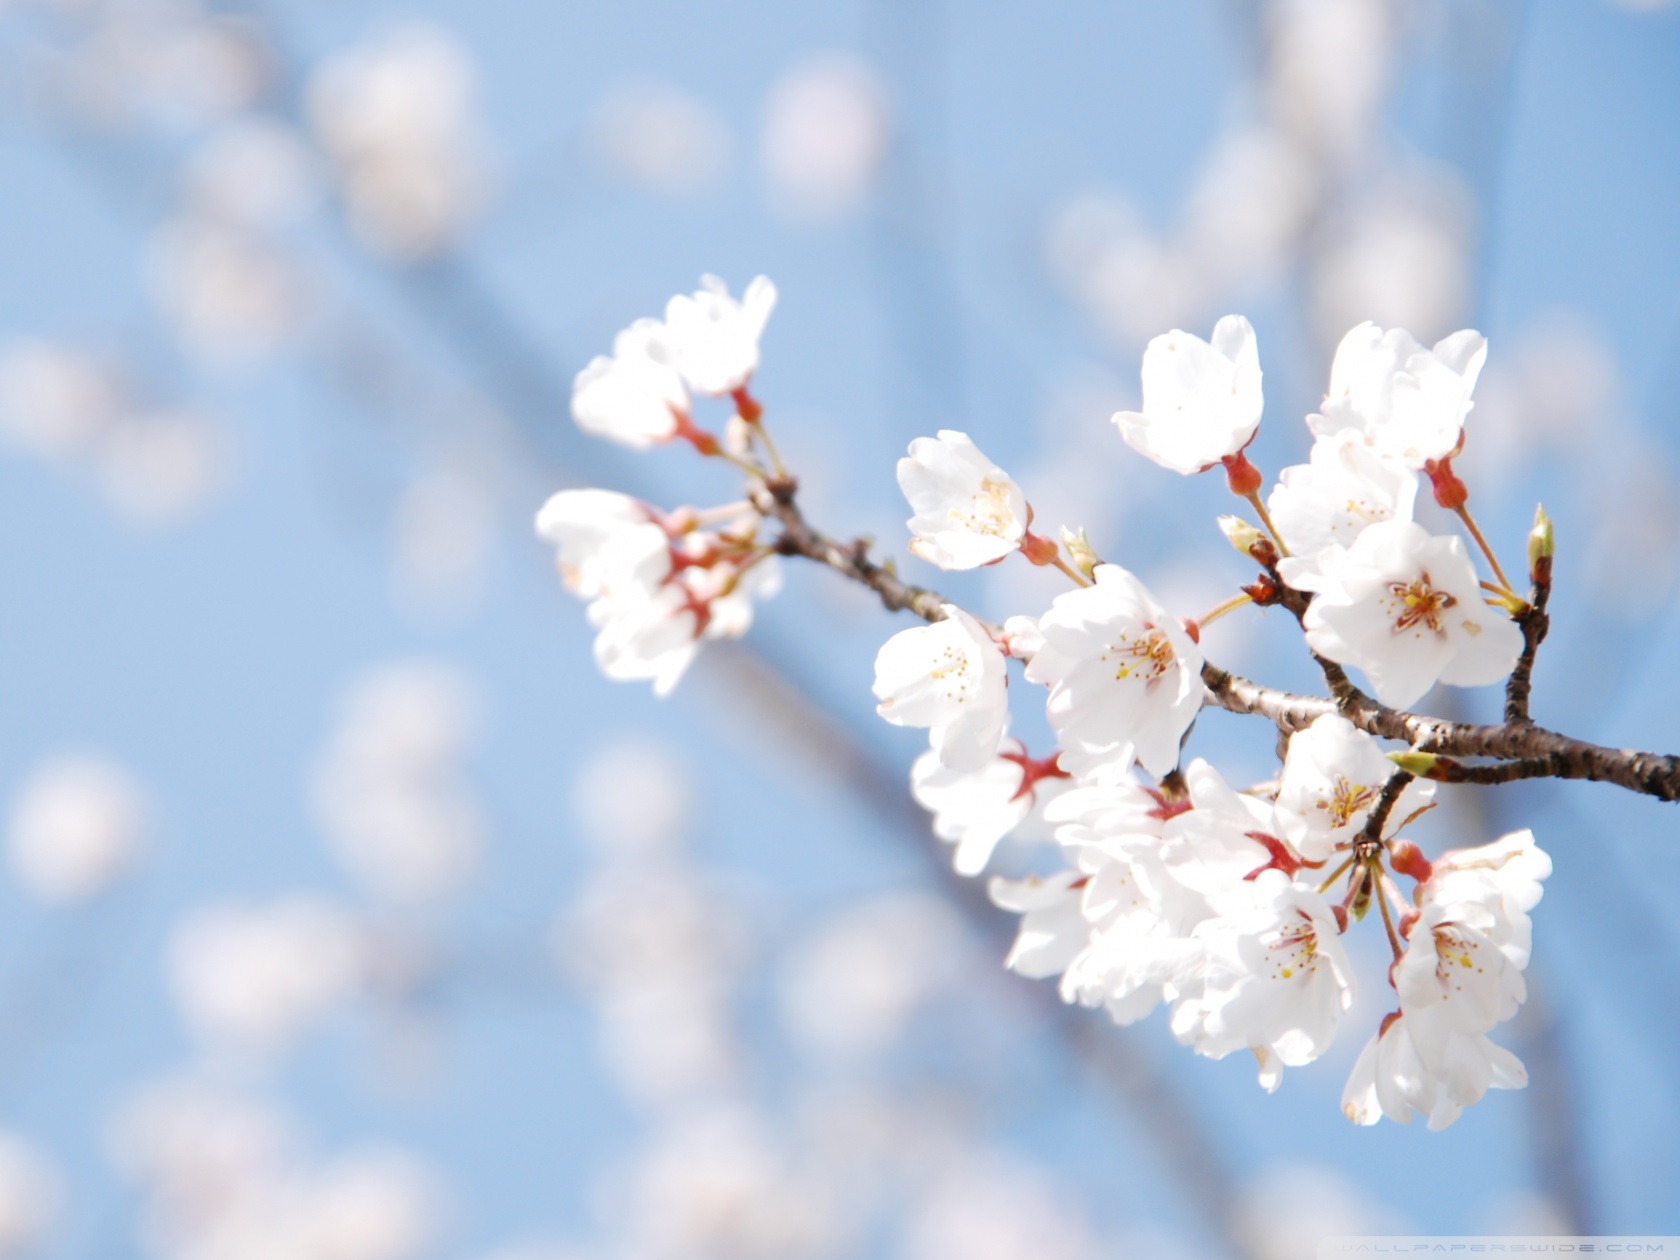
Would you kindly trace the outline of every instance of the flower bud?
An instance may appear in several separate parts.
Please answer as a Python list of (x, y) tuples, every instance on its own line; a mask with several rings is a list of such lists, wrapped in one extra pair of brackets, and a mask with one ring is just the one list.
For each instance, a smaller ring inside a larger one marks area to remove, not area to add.
[(1355, 877), (1357, 882), (1352, 894), (1348, 910), (1355, 922), (1361, 922), (1370, 908), (1374, 887), (1368, 870), (1360, 868)]
[(1262, 474), (1253, 464), (1249, 462), (1243, 452), (1239, 451), (1232, 455), (1225, 456), (1222, 461), (1227, 473), (1228, 486), (1232, 492), (1240, 497), (1251, 498), (1257, 495), (1263, 483)]
[[(1553, 524), (1542, 505), (1537, 505), (1534, 525), (1528, 536), (1528, 556), (1531, 578), (1537, 584), (1549, 580), (1554, 548)], [(1544, 566), (1544, 577), (1541, 573)]]
[(1219, 527), (1227, 539), (1236, 550), (1245, 555), (1250, 554), (1251, 548), (1265, 536), (1259, 528), (1237, 515), (1220, 515), (1217, 519)]
[(1095, 567), (1103, 562), (1090, 543), (1083, 528), (1076, 534), (1064, 526), (1061, 531), (1061, 542), (1068, 552), (1075, 568), (1088, 579), (1094, 580), (1093, 573)]
[(1270, 538), (1257, 527), (1240, 517), (1222, 514), (1218, 519), (1219, 527), (1234, 548), (1263, 566), (1269, 568), (1277, 563), (1278, 557), (1276, 546)]
[(1029, 530), (1024, 532), (1018, 545), (1021, 554), (1032, 564), (1042, 566), (1056, 563), (1060, 555), (1055, 542), (1046, 537), (1034, 534)]
[(1468, 500), (1468, 489), (1451, 468), (1451, 456), (1437, 460), (1433, 459), (1425, 461), (1424, 470), (1431, 482), (1435, 500), (1442, 507), (1450, 511), (1459, 511)]
[(737, 458), (745, 459), (750, 457), (752, 452), (751, 423), (738, 414), (730, 417), (725, 425), (723, 433), (723, 449)]
[(1425, 883), (1431, 878), (1433, 871), (1431, 863), (1425, 858), (1418, 846), (1408, 840), (1400, 840), (1393, 844), (1390, 851), (1390, 864), (1397, 873), (1408, 876), (1420, 884)]
[(1434, 754), (1412, 750), (1402, 752), (1391, 752), (1386, 755), (1398, 768), (1418, 778), (1429, 778), (1436, 770), (1442, 759)]

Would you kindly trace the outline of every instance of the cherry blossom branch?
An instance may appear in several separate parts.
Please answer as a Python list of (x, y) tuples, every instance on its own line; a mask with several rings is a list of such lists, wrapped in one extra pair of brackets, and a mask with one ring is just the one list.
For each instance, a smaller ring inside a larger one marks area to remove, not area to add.
[(1374, 845), (1380, 844), (1383, 830), (1388, 819), (1406, 786), (1415, 776), (1404, 769), (1397, 769), (1385, 782), (1378, 799), (1369, 814), (1361, 833), (1361, 840)]
[(1516, 621), (1523, 634), (1524, 648), (1508, 680), (1505, 716), (1507, 723), (1530, 721), (1529, 708), (1533, 669), (1538, 648), (1549, 630), (1549, 616), (1546, 610), (1552, 584), (1552, 557), (1548, 555), (1536, 556), (1533, 566), (1532, 584), (1526, 609), (1517, 615)]
[[(1493, 783), (1536, 777), (1603, 781), (1666, 801), (1680, 801), (1680, 757), (1600, 746), (1532, 724), (1526, 717), (1497, 724), (1471, 724), (1392, 709), (1360, 691), (1338, 664), (1314, 654), (1332, 693), (1330, 698), (1298, 695), (1269, 688), (1205, 662), (1202, 673), (1210, 707), (1267, 717), (1286, 735), (1305, 728), (1322, 715), (1339, 714), (1369, 734), (1405, 743), (1417, 751), (1451, 756), (1497, 758), (1506, 765), (1460, 767), (1420, 776), (1452, 782)], [(866, 540), (842, 543), (817, 530), (805, 519), (796, 502), (797, 484), (793, 478), (770, 478), (757, 496), (761, 511), (780, 522), (783, 532), (776, 546), (780, 554), (811, 559), (875, 591), (888, 611), (909, 611), (931, 623), (944, 619), (943, 605), (951, 602), (935, 591), (901, 581), (891, 567), (870, 560)], [(1307, 596), (1277, 581), (1277, 601), (1302, 617)], [(1544, 593), (1538, 585), (1532, 603), (1540, 619), (1530, 622), (1535, 648), (1544, 636)], [(1532, 671), (1533, 650), (1523, 653)]]
[(903, 582), (889, 565), (878, 564), (868, 557), (869, 543), (861, 538), (844, 544), (818, 531), (807, 522), (794, 501), (798, 483), (791, 477), (774, 477), (766, 480), (759, 498), (761, 512), (778, 520), (783, 530), (776, 549), (785, 556), (801, 556), (827, 566), (876, 592), (888, 611), (909, 611), (931, 623), (945, 619), (943, 607), (948, 601), (936, 592)]
[(1483, 764), (1469, 765), (1450, 757), (1437, 756), (1424, 777), (1440, 782), (1488, 785), (1539, 777), (1570, 777), (1559, 772), (1564, 762), (1559, 754), (1553, 753), (1542, 756)]
[[(1347, 703), (1277, 691), (1210, 665), (1204, 665), (1203, 679), (1209, 690), (1209, 703), (1233, 712), (1262, 714), (1288, 733), (1303, 728), (1322, 715), (1338, 713), (1369, 734), (1407, 743), (1416, 751), (1460, 756), (1489, 757), (1520, 763), (1509, 778), (1542, 777), (1604, 781), (1666, 801), (1680, 800), (1680, 757), (1633, 750), (1608, 748), (1563, 735), (1526, 721), (1491, 724), (1464, 723), (1392, 709), (1357, 691)], [(1487, 767), (1488, 778), (1466, 777), (1464, 782), (1503, 782)], [(1464, 767), (1465, 771), (1485, 772), (1480, 767)]]
[[(1248, 552), (1264, 568), (1264, 578), (1254, 587), (1244, 589), (1258, 605), (1276, 604), (1288, 609), (1305, 631), (1305, 617), (1312, 596), (1286, 583), (1278, 570), (1279, 554), (1269, 541), (1263, 539)], [(1343, 706), (1353, 703), (1363, 695), (1340, 666), (1308, 648), (1309, 653), (1325, 678), (1328, 689), (1337, 704)], [(1258, 589), (1265, 597), (1255, 594)]]

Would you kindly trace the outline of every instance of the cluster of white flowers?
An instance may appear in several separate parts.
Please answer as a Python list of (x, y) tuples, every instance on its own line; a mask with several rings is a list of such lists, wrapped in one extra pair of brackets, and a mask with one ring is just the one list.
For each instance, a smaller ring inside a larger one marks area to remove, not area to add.
[[(1113, 416), (1124, 441), (1160, 466), (1190, 476), (1218, 467), (1261, 522), (1221, 518), (1227, 537), (1265, 570), (1255, 584), (1195, 619), (1170, 613), (1133, 572), (1102, 559), (1082, 532), (1040, 537), (1023, 489), (960, 431), (916, 439), (897, 467), (915, 556), (949, 571), (999, 564), (1013, 553), (1062, 571), (1073, 585), (1037, 616), (1013, 615), (998, 626), (928, 594), (901, 596), (931, 621), (892, 636), (876, 655), (874, 694), (888, 723), (928, 730), (929, 749), (912, 768), (910, 785), (965, 876), (980, 874), (1009, 834), (1054, 842), (1067, 864), (1048, 877), (991, 881), (993, 900), (1022, 917), (1009, 965), (1026, 976), (1059, 976), (1061, 995), (1129, 1023), (1165, 1004), (1176, 1037), (1209, 1058), (1251, 1050), (1266, 1089), (1325, 1052), (1354, 1001), (1354, 974), (1340, 937), (1375, 906), (1387, 931), (1399, 1008), (1368, 1047), (1348, 1088), (1346, 1113), (1362, 1123), (1420, 1113), (1440, 1128), (1489, 1088), (1521, 1085), (1522, 1065), (1486, 1037), (1522, 1001), (1531, 909), (1550, 863), (1526, 831), (1429, 863), (1404, 831), (1431, 803), (1424, 763), (1331, 712), (1292, 734), (1276, 782), (1244, 792), (1183, 749), (1210, 693), (1200, 628), (1249, 604), (1291, 607), (1320, 659), (1360, 671), (1383, 704), (1409, 706), (1436, 684), (1493, 684), (1511, 673), (1524, 649), (1524, 604), (1467, 511), (1468, 490), (1453, 469), (1487, 346), (1479, 333), (1461, 330), (1426, 349), (1407, 332), (1360, 325), (1338, 347), (1307, 463), (1285, 469), (1272, 491), (1245, 453), (1261, 424), (1264, 394), (1256, 336), (1242, 316), (1219, 319), (1210, 342), (1178, 329), (1153, 339), (1142, 356), (1142, 410)], [(749, 504), (668, 514), (609, 490), (563, 491), (542, 510), (538, 531), (557, 546), (563, 580), (590, 604), (598, 660), (607, 674), (672, 686), (705, 636), (744, 631), (768, 560), (782, 547), (813, 555), (786, 514), (792, 489), (747, 388), (774, 290), (761, 278), (737, 304), (717, 282), (672, 302), (663, 321), (639, 320), (578, 376), (573, 409), (582, 427), (636, 448), (680, 439), (747, 472)], [(1024, 682), (1043, 686), (1055, 750), (1038, 756), (1010, 734), (1010, 660), (1022, 661)], [(1459, 516), (1492, 573), (1482, 578), (1463, 537), (1432, 534), (1412, 513), (1426, 478), (1436, 503)], [(731, 395), (738, 409), (725, 444), (691, 423), (693, 394)], [(784, 527), (783, 540), (761, 543), (758, 527), (773, 512)], [(820, 558), (865, 581), (869, 575), (824, 552)]]
[(108, 1136), (115, 1157), (143, 1193), (143, 1226), (147, 1252), (166, 1260), (198, 1260), (210, 1256), (241, 1260), (283, 1255), (301, 1260), (409, 1260), (432, 1253), (445, 1221), (448, 1187), (438, 1172), (405, 1149), (386, 1144), (360, 1145), (323, 1160), (306, 1153), (289, 1116), (275, 1105), (208, 1077), (182, 1076), (150, 1082), (121, 1108)]
[[(607, 677), (623, 680), (651, 680), (659, 696), (672, 690), (705, 640), (743, 635), (752, 622), (755, 601), (773, 595), (781, 582), (774, 548), (760, 541), (761, 515), (750, 502), (667, 512), (612, 490), (583, 489), (558, 492), (538, 512), (536, 532), (556, 548), (558, 569), (567, 588), (588, 603), (588, 620), (596, 628), (595, 659)], [(732, 450), (747, 451), (760, 439), (759, 406), (746, 389), (759, 361), (758, 341), (776, 299), (774, 285), (757, 277), (737, 302), (718, 278), (707, 276), (698, 293), (673, 297), (662, 320), (639, 319), (616, 337), (613, 356), (597, 356), (575, 379), (572, 412), (581, 429), (637, 450), (683, 438), (705, 455), (739, 460), (718, 438), (693, 426), (693, 394), (731, 398), (736, 408), (726, 439)]]
[[(1333, 714), (1292, 735), (1277, 783), (1240, 793), (1200, 758), (1181, 766), (1181, 749), (1206, 698), (1198, 621), (1170, 615), (1132, 572), (1098, 560), (1085, 541), (1065, 532), (1076, 585), (1038, 618), (1012, 617), (998, 630), (951, 604), (943, 620), (896, 634), (878, 655), (875, 691), (887, 721), (929, 729), (931, 748), (912, 770), (913, 792), (934, 813), (937, 834), (958, 841), (957, 870), (978, 873), (1001, 838), (1018, 828), (1052, 833), (1068, 864), (1050, 877), (992, 881), (993, 900), (1023, 917), (1009, 966), (1028, 976), (1059, 976), (1062, 995), (1130, 1023), (1167, 1004), (1176, 1037), (1209, 1058), (1250, 1049), (1267, 1089), (1326, 1050), (1353, 1001), (1353, 974), (1340, 936), (1375, 903), (1389, 929), (1400, 1010), (1373, 1040), (1348, 1086), (1347, 1114), (1362, 1124), (1419, 1112), (1440, 1128), (1490, 1088), (1523, 1084), (1521, 1064), (1485, 1036), (1522, 1001), (1531, 909), (1550, 863), (1525, 831), (1429, 865), (1399, 831), (1428, 804), (1434, 786), (1401, 773), (1372, 736)], [(1160, 465), (1186, 475), (1223, 465), (1233, 491), (1252, 503), (1274, 535), (1232, 519), (1227, 532), (1273, 557), (1274, 578), (1313, 597), (1303, 616), (1307, 642), (1326, 659), (1361, 669), (1383, 702), (1409, 705), (1438, 681), (1471, 686), (1503, 679), (1522, 651), (1516, 596), (1501, 580), (1487, 601), (1462, 539), (1432, 535), (1410, 517), (1423, 475), (1444, 507), (1463, 508), (1463, 486), (1451, 472), (1486, 343), (1461, 331), (1427, 351), (1402, 330), (1354, 329), (1339, 348), (1310, 463), (1285, 470), (1264, 509), (1260, 473), (1243, 456), (1259, 425), (1262, 401), (1255, 335), (1245, 319), (1220, 320), (1211, 344), (1177, 329), (1151, 342), (1143, 358), (1143, 411), (1113, 417), (1127, 443)], [(1056, 562), (1024, 545), (1029, 514), (1022, 491), (957, 432), (917, 441), (900, 467), (916, 554), (948, 570), (992, 562), (1019, 548), (1037, 563)], [(1025, 659), (1024, 680), (1044, 686), (1057, 752), (1037, 760), (1008, 738), (1008, 658)], [(1397, 874), (1417, 881), (1411, 902), (1401, 895)]]

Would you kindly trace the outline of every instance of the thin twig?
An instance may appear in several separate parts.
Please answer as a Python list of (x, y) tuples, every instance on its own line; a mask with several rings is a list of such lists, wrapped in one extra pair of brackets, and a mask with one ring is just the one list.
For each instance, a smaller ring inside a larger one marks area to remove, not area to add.
[(944, 605), (949, 602), (938, 593), (903, 582), (892, 569), (869, 559), (867, 542), (840, 543), (808, 525), (795, 502), (797, 483), (791, 478), (774, 478), (765, 483), (762, 510), (780, 522), (783, 530), (777, 546), (782, 555), (802, 556), (827, 566), (876, 592), (889, 611), (909, 611), (931, 623), (945, 619)]
[(1512, 776), (1600, 780), (1667, 801), (1680, 800), (1680, 758), (1648, 752), (1603, 747), (1529, 723), (1469, 724), (1392, 709), (1359, 693), (1350, 704), (1276, 691), (1208, 664), (1204, 665), (1203, 679), (1209, 690), (1208, 703), (1233, 712), (1263, 714), (1285, 730), (1300, 730), (1325, 714), (1339, 713), (1365, 732), (1405, 743), (1418, 751), (1522, 761), (1548, 758), (1546, 770)]
[(1384, 827), (1401, 794), (1414, 777), (1410, 772), (1396, 769), (1385, 782), (1378, 799), (1368, 815), (1360, 837), (1361, 841), (1373, 844), (1380, 844)]
[(1540, 556), (1535, 560), (1531, 589), (1526, 610), (1515, 618), (1523, 634), (1524, 648), (1508, 680), (1505, 716), (1506, 723), (1530, 722), (1529, 706), (1533, 671), (1537, 650), (1549, 630), (1549, 616), (1546, 610), (1552, 584), (1552, 557)]
[(1467, 765), (1450, 757), (1440, 757), (1425, 777), (1438, 782), (1486, 785), (1498, 784), (1539, 777), (1568, 777), (1559, 773), (1563, 762), (1556, 753), (1538, 757), (1473, 765)]

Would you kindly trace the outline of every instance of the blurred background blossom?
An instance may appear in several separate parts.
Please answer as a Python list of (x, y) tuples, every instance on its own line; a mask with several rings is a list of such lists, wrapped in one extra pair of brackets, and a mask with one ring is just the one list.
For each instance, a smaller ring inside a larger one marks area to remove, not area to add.
[[(952, 876), (906, 786), (917, 743), (873, 719), (869, 662), (894, 625), (860, 593), (797, 570), (739, 650), (709, 652), (668, 702), (595, 674), (586, 627), (529, 524), (552, 489), (600, 483), (667, 504), (720, 502), (730, 483), (677, 451), (626, 458), (570, 426), (570, 378), (625, 325), (715, 272), (737, 290), (762, 272), (780, 289), (755, 389), (817, 521), (874, 539), (916, 577), (891, 468), (912, 437), (958, 426), (1022, 481), (1045, 523), (1081, 527), (1175, 606), (1210, 606), (1244, 572), (1212, 528), (1222, 493), (1176, 482), (1123, 451), (1107, 416), (1138, 404), (1137, 355), (1150, 336), (1242, 310), (1258, 329), (1269, 408), (1253, 457), (1268, 474), (1300, 458), (1337, 339), (1365, 318), (1431, 339), (1473, 325), (1491, 340), (1462, 466), (1485, 527), (1511, 548), (1542, 498), (1558, 523), (1559, 604), (1535, 691), (1540, 720), (1612, 744), (1674, 748), (1680, 362), (1680, 15), (1665, 1), (1295, 0), (1008, 7), (984, 2), (550, 6), (427, 0), (8, 0), (0, 5), (0, 565), (9, 612), (0, 631), (0, 774), (7, 860), (0, 901), (0, 1255), (188, 1260), (706, 1260), (820, 1257), (1299, 1257), (1326, 1231), (1680, 1231), (1676, 930), (1664, 896), (1680, 865), (1663, 807), (1583, 783), (1447, 792), (1427, 834), (1440, 849), (1530, 824), (1555, 858), (1517, 1041), (1534, 1085), (1490, 1099), (1448, 1133), (1352, 1129), (1336, 1112), (1354, 1040), (1268, 1098), (1245, 1067), (1177, 1054), (1161, 1021), (1121, 1030), (1000, 969), (1010, 924)], [(1311, 667), (1277, 618), (1210, 626), (1209, 655), (1284, 686), (1312, 687)], [(1044, 572), (1008, 564), (947, 585), (992, 616), (1035, 608), (1058, 590)], [(1198, 745), (1237, 783), (1274, 774), (1272, 742), (1250, 725), (1209, 714)], [(1386, 958), (1356, 956), (1368, 1010)], [(1427, 702), (1491, 713), (1480, 692)]]

